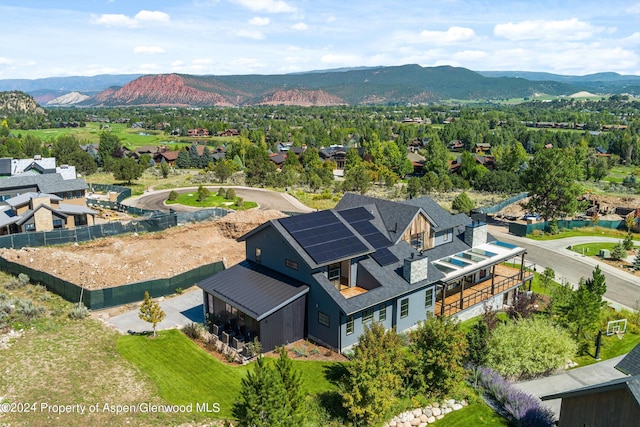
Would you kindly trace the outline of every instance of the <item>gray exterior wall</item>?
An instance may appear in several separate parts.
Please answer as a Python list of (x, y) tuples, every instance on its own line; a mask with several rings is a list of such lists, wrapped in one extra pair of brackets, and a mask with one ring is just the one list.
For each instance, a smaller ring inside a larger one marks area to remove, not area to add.
[(442, 231), (435, 233), (434, 238), (434, 246), (438, 246), (443, 244), (451, 242), (453, 239), (453, 230), (451, 229), (447, 229), (449, 230)]
[[(394, 317), (396, 329), (399, 332), (412, 328), (420, 321), (426, 320), (427, 315), (427, 311), (433, 312), (433, 305), (429, 308), (425, 307), (426, 292), (433, 292), (433, 287), (428, 287), (427, 289), (423, 288), (397, 298), (394, 305)], [(409, 312), (407, 316), (403, 318), (401, 316), (401, 308), (402, 300), (406, 299), (407, 297), (409, 301)]]
[[(369, 323), (363, 323), (362, 318), (362, 311), (353, 315), (353, 322), (354, 328), (353, 333), (348, 335), (346, 334), (347, 326), (347, 316), (343, 314), (340, 317), (340, 350), (343, 351), (351, 347), (358, 342), (358, 338), (364, 333), (365, 328)], [(390, 301), (386, 301), (373, 307), (373, 321), (382, 323), (387, 329), (391, 328), (393, 325), (394, 299)], [(386, 320), (380, 322), (380, 307), (386, 307)]]
[[(308, 330), (309, 338), (323, 344), (331, 347), (335, 349), (339, 349), (339, 333), (342, 321), (340, 310), (333, 300), (324, 290), (321, 286), (313, 281), (313, 283), (309, 283), (310, 287), (310, 291), (307, 295), (307, 308)], [(330, 325), (327, 327), (319, 323), (319, 311), (329, 316)]]
[[(312, 271), (306, 264), (280, 235), (270, 227), (267, 227), (246, 240), (246, 259), (257, 262), (271, 269), (311, 285), (311, 277)], [(297, 270), (288, 267), (284, 264), (286, 259), (296, 262), (298, 266)], [(256, 261), (255, 252), (256, 247), (261, 249), (261, 262)]]
[(259, 322), (260, 326), (260, 342), (264, 353), (273, 350), (275, 347), (288, 344), (305, 338), (305, 331), (306, 295), (303, 296), (263, 319)]

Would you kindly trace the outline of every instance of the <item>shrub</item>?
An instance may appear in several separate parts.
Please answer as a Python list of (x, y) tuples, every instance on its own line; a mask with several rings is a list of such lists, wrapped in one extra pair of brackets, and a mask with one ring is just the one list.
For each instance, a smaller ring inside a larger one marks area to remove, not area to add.
[(28, 275), (23, 273), (20, 273), (18, 276), (19, 285), (24, 286), (29, 283), (30, 279)]
[(514, 387), (498, 373), (488, 368), (480, 368), (478, 371), (480, 384), (490, 396), (494, 398), (516, 425), (524, 427), (550, 427), (555, 425), (553, 413), (548, 409), (542, 405), (539, 399)]
[(81, 302), (80, 303), (74, 304), (72, 308), (70, 309), (69, 316), (70, 318), (76, 320), (80, 320), (85, 318), (89, 315), (89, 311), (87, 307)]
[(633, 235), (632, 231), (628, 231), (628, 232), (625, 238), (622, 243), (625, 250), (628, 251), (632, 250), (634, 246)]
[(577, 346), (566, 330), (552, 324), (549, 320), (541, 318), (530, 318), (498, 325), (489, 340), (487, 358), (487, 365), (506, 377), (517, 378), (528, 378), (547, 373), (563, 366), (576, 352)]
[(218, 189), (217, 196), (222, 197), (224, 198), (226, 195), (226, 189), (223, 187), (221, 187)]
[(198, 323), (193, 322), (186, 325), (182, 328), (183, 333), (192, 339), (197, 340), (201, 338), (203, 330), (203, 326), (202, 325)]
[(171, 190), (169, 194), (168, 199), (170, 201), (174, 201), (178, 200), (179, 195), (178, 194), (175, 190)]
[(615, 246), (614, 247), (611, 253), (611, 258), (615, 260), (622, 260), (626, 258), (627, 254), (624, 245), (625, 244), (621, 241)]
[(30, 301), (19, 299), (15, 302), (16, 312), (21, 315), (27, 320), (31, 320), (36, 318), (43, 313), (44, 313), (45, 309), (41, 307), (36, 306)]
[(231, 200), (235, 200), (236, 196), (236, 193), (234, 189), (232, 188), (228, 188), (230, 189), (227, 189), (225, 196), (226, 199)]

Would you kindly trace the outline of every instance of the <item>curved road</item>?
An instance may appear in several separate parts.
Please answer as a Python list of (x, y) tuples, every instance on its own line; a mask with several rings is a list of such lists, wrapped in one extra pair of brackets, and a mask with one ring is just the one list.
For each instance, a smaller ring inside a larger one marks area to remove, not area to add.
[[(260, 209), (265, 210), (273, 209), (285, 212), (299, 212), (304, 213), (313, 211), (314, 210), (306, 206), (289, 194), (264, 189), (236, 186), (224, 187), (227, 188), (233, 188), (237, 196), (241, 197), (246, 201), (253, 201), (258, 203)], [(144, 209), (164, 211), (169, 212), (169, 206), (164, 204), (171, 190), (159, 190), (147, 192), (140, 196), (124, 200), (123, 203), (132, 206)], [(176, 211), (191, 211), (200, 209), (182, 205), (172, 205), (170, 208)], [(196, 192), (198, 187), (188, 187), (186, 188), (178, 188), (172, 190), (182, 193)], [(208, 186), (207, 188), (213, 192), (218, 192), (218, 186)]]
[(527, 249), (526, 259), (536, 264), (538, 272), (547, 267), (553, 268), (556, 274), (556, 281), (566, 280), (575, 287), (581, 278), (589, 278), (598, 264), (606, 277), (607, 291), (604, 298), (612, 302), (614, 306), (621, 306), (632, 309), (637, 301), (640, 301), (640, 278), (629, 273), (618, 269), (588, 256), (583, 256), (566, 248), (567, 246), (590, 242), (603, 241), (617, 242), (621, 239), (600, 237), (581, 237), (542, 241), (537, 241), (508, 234), (506, 227), (490, 225), (489, 232), (499, 240), (514, 244)]

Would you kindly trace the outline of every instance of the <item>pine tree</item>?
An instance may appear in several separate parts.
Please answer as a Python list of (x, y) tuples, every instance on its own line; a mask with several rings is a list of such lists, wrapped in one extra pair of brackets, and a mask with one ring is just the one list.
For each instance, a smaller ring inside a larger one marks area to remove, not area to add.
[(143, 303), (141, 304), (139, 314), (139, 318), (143, 320), (152, 324), (154, 336), (157, 336), (156, 330), (156, 326), (164, 319), (165, 315), (164, 311), (161, 309), (160, 305), (151, 298), (148, 291), (145, 291)]
[(275, 363), (275, 370), (277, 375), (282, 383), (284, 390), (285, 410), (286, 414), (280, 425), (284, 427), (296, 427), (304, 424), (305, 408), (305, 395), (303, 394), (301, 373), (294, 369), (292, 362), (284, 345), (278, 350), (279, 356)]
[(633, 267), (634, 271), (640, 271), (640, 253), (639, 251), (634, 260)]
[(176, 167), (182, 169), (186, 169), (190, 168), (191, 164), (191, 160), (188, 152), (184, 150), (181, 150), (178, 155), (176, 161)]
[(249, 371), (243, 379), (241, 389), (239, 400), (234, 404), (232, 411), (234, 416), (238, 421), (238, 426), (265, 427), (280, 425), (285, 416), (285, 411), (284, 392), (282, 383), (278, 378), (274, 370), (269, 367), (263, 357), (258, 357), (254, 365), (253, 371)]
[(588, 290), (601, 299), (605, 294), (607, 289), (605, 276), (598, 265), (592, 273), (592, 278), (586, 280), (585, 284)]
[(627, 255), (623, 242), (620, 242), (616, 245), (615, 245), (611, 253), (611, 258), (615, 260), (623, 260)]
[(197, 145), (194, 143), (189, 147), (189, 151), (190, 163), (191, 168), (198, 168), (200, 165), (200, 156), (199, 154)]
[(199, 160), (199, 166), (201, 169), (205, 169), (209, 167), (209, 165), (213, 163), (213, 158), (212, 154), (210, 150), (206, 145), (203, 151), (203, 153)]

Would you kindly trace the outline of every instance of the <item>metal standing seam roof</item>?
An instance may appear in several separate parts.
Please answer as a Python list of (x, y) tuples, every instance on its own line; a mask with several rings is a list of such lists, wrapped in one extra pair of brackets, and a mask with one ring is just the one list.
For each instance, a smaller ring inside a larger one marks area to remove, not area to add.
[(63, 179), (62, 175), (55, 173), (50, 174), (38, 175), (14, 176), (0, 179), (0, 191), (36, 186), (41, 193), (49, 193), (53, 194), (70, 191), (83, 190), (89, 189), (87, 183), (82, 179)]
[(198, 286), (205, 291), (227, 302), (258, 321), (263, 319), (309, 292), (309, 286), (251, 261), (246, 260), (199, 282)]

